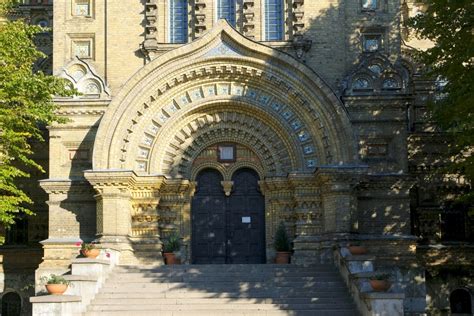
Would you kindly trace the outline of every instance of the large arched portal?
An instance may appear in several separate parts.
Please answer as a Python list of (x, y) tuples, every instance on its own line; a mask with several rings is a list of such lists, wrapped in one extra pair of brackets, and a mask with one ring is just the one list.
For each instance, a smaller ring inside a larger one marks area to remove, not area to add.
[[(192, 231), (199, 231), (191, 218), (191, 201), (200, 197), (199, 181), (194, 181), (202, 169), (214, 168), (223, 175), (224, 191), (240, 180), (239, 175), (246, 174), (245, 180), (225, 199), (236, 202), (248, 190), (258, 191), (258, 199), (265, 200), (264, 210), (257, 209), (264, 217), (263, 230), (258, 232), (266, 243), (266, 254), (259, 250), (259, 255), (245, 254), (246, 259), (225, 254), (224, 261), (257, 261), (271, 258), (274, 228), (283, 220), (291, 233), (312, 235), (347, 224), (347, 217), (339, 217), (326, 220), (319, 188), (314, 182), (315, 169), (356, 164), (356, 144), (348, 116), (340, 101), (313, 71), (288, 55), (243, 37), (224, 21), (220, 21), (215, 28), (196, 41), (165, 54), (150, 62), (132, 77), (114, 98), (100, 123), (94, 146), (93, 170), (86, 172), (86, 177), (98, 191), (98, 234), (103, 242), (118, 242), (135, 257), (140, 252), (135, 249), (142, 243), (147, 245), (177, 230), (183, 238), (186, 261), (196, 257)], [(228, 159), (218, 156), (217, 146), (234, 143), (236, 156)], [(241, 222), (247, 219), (246, 210), (236, 212)], [(250, 169), (258, 174), (259, 182), (251, 181)], [(261, 247), (260, 243), (256, 245), (245, 244), (242, 248)], [(232, 251), (241, 252), (235, 246)]]

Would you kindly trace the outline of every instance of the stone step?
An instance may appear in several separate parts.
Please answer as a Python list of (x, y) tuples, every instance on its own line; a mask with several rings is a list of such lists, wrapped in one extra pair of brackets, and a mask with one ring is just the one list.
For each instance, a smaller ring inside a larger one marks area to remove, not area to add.
[(253, 310), (249, 311), (235, 311), (223, 310), (203, 311), (199, 310), (181, 311), (159, 311), (145, 310), (138, 313), (131, 313), (127, 311), (90, 311), (85, 313), (86, 316), (225, 316), (290, 316), (354, 316), (359, 315), (353, 309), (343, 310), (335, 310), (327, 309), (325, 310), (318, 310), (316, 314), (314, 310), (299, 310), (290, 312), (286, 310), (280, 311), (257, 311)]
[(256, 276), (247, 275), (219, 276), (195, 275), (165, 276), (144, 275), (136, 274), (131, 275), (121, 274), (119, 275), (115, 275), (109, 278), (108, 281), (117, 283), (140, 282), (148, 283), (153, 282), (157, 283), (160, 282), (230, 282), (238, 280), (241, 282), (262, 282), (266, 281), (279, 282), (301, 282), (324, 281), (330, 281), (339, 280), (339, 277), (335, 275), (299, 276), (293, 276), (289, 275), (281, 276), (260, 275)]
[(273, 264), (223, 264), (201, 265), (186, 265), (157, 265), (156, 266), (150, 265), (119, 265), (116, 267), (117, 271), (144, 270), (169, 271), (183, 271), (183, 270), (192, 272), (195, 271), (241, 271), (243, 272), (251, 270), (270, 271), (322, 271), (336, 271), (335, 267), (331, 265), (322, 265), (324, 264), (307, 266), (287, 264), (289, 265)]
[(325, 290), (315, 291), (296, 290), (286, 291), (250, 291), (244, 292), (240, 291), (230, 292), (215, 292), (193, 291), (172, 291), (164, 290), (160, 292), (130, 293), (128, 291), (118, 292), (106, 292), (102, 291), (96, 295), (96, 299), (111, 298), (115, 299), (134, 298), (152, 299), (167, 298), (310, 298), (314, 297), (321, 298), (343, 298), (351, 300), (346, 288), (341, 288), (338, 290), (332, 289), (324, 291)]
[(253, 310), (257, 311), (262, 310), (290, 310), (294, 311), (301, 310), (314, 310), (316, 311), (320, 309), (345, 310), (353, 308), (353, 304), (346, 304), (330, 305), (322, 303), (323, 304), (262, 304), (258, 303), (254, 304), (236, 304), (232, 303), (222, 304), (184, 304), (180, 305), (172, 304), (125, 304), (109, 305), (111, 304), (100, 305), (95, 303), (89, 307), (88, 311), (130, 311), (130, 312), (146, 310), (165, 311), (176, 311), (180, 310), (184, 311), (189, 310), (204, 310), (208, 311), (217, 310)]
[(196, 265), (144, 266), (117, 266), (88, 308), (86, 315), (128, 315), (199, 316), (227, 315), (252, 316), (308, 315), (315, 316), (340, 316), (357, 315), (354, 303), (346, 287), (334, 266), (326, 265), (301, 266), (291, 265)]
[[(343, 281), (333, 278), (329, 280), (321, 280), (305, 281), (301, 280), (291, 281), (277, 281), (271, 280), (261, 281), (242, 281), (238, 279), (237, 280), (209, 281), (194, 281), (172, 282), (142, 282), (134, 280), (126, 282), (127, 287), (141, 287), (146, 286), (155, 287), (166, 286), (170, 288), (188, 286), (192, 288), (199, 288), (203, 287), (205, 288), (217, 286), (218, 287), (234, 286), (245, 287), (260, 287), (264, 284), (274, 287), (308, 287), (323, 286), (344, 285)], [(107, 285), (116, 287), (119, 286), (124, 286), (123, 282), (108, 280)]]
[(219, 297), (207, 298), (117, 298), (114, 297), (110, 298), (98, 298), (94, 299), (94, 305), (133, 305), (137, 305), (141, 304), (146, 305), (163, 304), (163, 305), (204, 304), (274, 304), (278, 305), (283, 304), (325, 304), (329, 307), (335, 305), (341, 306), (342, 305), (347, 304), (347, 297), (337, 298), (322, 298), (318, 297), (298, 298), (254, 298), (256, 297), (248, 298), (223, 298)]

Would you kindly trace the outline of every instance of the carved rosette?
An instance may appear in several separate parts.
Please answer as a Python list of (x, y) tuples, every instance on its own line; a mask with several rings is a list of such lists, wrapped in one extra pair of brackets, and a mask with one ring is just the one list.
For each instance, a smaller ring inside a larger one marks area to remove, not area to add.
[(251, 39), (255, 39), (255, 14), (254, 9), (255, 5), (255, 1), (251, 0), (244, 0), (243, 3), (243, 35)]
[(147, 58), (151, 60), (155, 57), (158, 48), (157, 35), (157, 12), (158, 14), (157, 5), (157, 0), (146, 0), (145, 7), (145, 40), (142, 45), (142, 49)]

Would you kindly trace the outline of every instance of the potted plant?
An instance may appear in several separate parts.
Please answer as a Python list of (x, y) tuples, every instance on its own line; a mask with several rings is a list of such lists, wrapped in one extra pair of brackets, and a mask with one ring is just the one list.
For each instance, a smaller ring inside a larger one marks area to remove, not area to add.
[(46, 290), (47, 290), (49, 294), (54, 295), (61, 295), (66, 291), (68, 287), (71, 283), (62, 276), (54, 275), (56, 274), (51, 274), (49, 277), (45, 276), (40, 279), (45, 283)]
[(366, 247), (364, 247), (359, 244), (350, 244), (348, 247), (349, 251), (351, 254), (352, 255), (363, 255), (367, 254), (368, 251)]
[(176, 256), (175, 252), (179, 251), (181, 246), (180, 238), (178, 234), (174, 233), (173, 233), (166, 238), (163, 243), (163, 255), (165, 259), (165, 263), (168, 265), (179, 264), (179, 262)]
[(95, 259), (100, 253), (100, 249), (96, 248), (96, 247), (94, 243), (82, 243), (81, 246), (81, 253), (83, 256), (91, 259)]
[(274, 246), (276, 251), (276, 257), (275, 262), (278, 264), (288, 264), (290, 261), (291, 252), (290, 241), (287, 234), (286, 229), (283, 222), (281, 222), (278, 227), (275, 234)]
[(387, 291), (390, 288), (391, 284), (388, 280), (390, 275), (386, 274), (382, 273), (383, 274), (377, 274), (373, 276), (371, 276), (369, 282), (373, 290), (379, 292)]

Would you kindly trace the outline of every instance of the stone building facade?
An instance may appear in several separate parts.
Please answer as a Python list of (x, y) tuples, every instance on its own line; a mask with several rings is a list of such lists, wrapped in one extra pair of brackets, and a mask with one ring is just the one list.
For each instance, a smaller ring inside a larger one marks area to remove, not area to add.
[[(53, 46), (43, 43), (50, 58), (37, 65), (69, 81), (81, 94), (72, 98), (57, 98), (58, 112), (70, 121), (49, 127), (48, 152), (38, 151), (47, 162), (48, 177), (39, 182), (44, 192), (31, 188), (37, 194), (36, 217), (24, 221), (27, 246), (4, 246), (5, 290), (21, 292), (20, 285), (47, 273), (68, 271), (71, 261), (77, 254), (77, 241), (97, 242), (104, 248), (119, 250), (121, 264), (161, 264), (161, 239), (175, 232), (183, 239), (181, 254), (183, 263), (223, 263), (272, 262), (274, 258), (273, 239), (277, 225), (283, 221), (293, 239), (293, 263), (331, 262), (333, 247), (359, 241), (377, 254), (378, 265), (392, 271), (405, 294), (406, 314), (449, 311), (449, 296), (452, 290), (473, 288), (468, 266), (472, 264), (471, 244), (463, 243), (462, 260), (455, 260), (452, 255), (461, 253), (459, 243), (443, 244), (441, 249), (419, 244), (420, 230), (429, 226), (423, 218), (436, 218), (439, 201), (426, 208), (419, 198), (430, 161), (439, 135), (434, 133), (426, 114), (426, 103), (436, 92), (435, 82), (424, 80), (411, 57), (411, 49), (426, 44), (408, 41), (404, 20), (423, 8), (413, 1), (309, 0), (241, 0), (233, 2), (210, 0), (178, 1), (169, 0), (123, 1), (89, 0), (26, 1), (19, 11), (33, 22), (52, 26)], [(19, 260), (27, 266), (22, 272), (8, 264), (8, 258), (25, 258), (28, 251), (37, 261)], [(465, 224), (464, 242), (471, 238), (469, 224)], [(448, 276), (460, 266), (460, 275)], [(443, 262), (426, 258), (449, 258)]]

